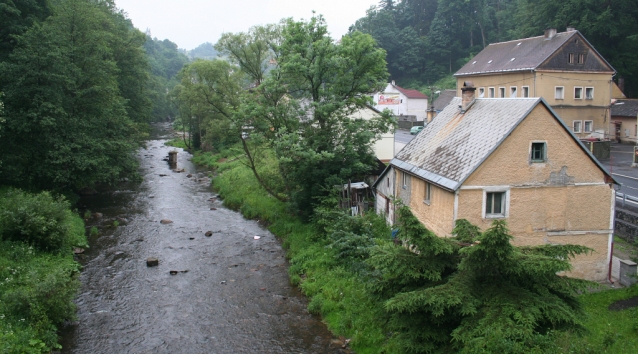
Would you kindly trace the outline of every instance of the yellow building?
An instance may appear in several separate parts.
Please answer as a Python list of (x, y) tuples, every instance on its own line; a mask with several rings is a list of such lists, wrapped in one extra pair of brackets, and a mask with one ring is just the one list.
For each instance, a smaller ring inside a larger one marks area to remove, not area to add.
[(548, 29), (543, 36), (491, 44), (475, 56), (456, 73), (458, 94), (463, 82), (472, 81), (477, 89), (477, 96), (487, 98), (542, 97), (563, 120), (575, 135), (580, 139), (592, 137), (603, 139), (608, 138), (610, 133), (610, 106), (612, 95), (614, 69), (576, 29), (568, 28), (566, 32), (557, 33), (555, 29)]
[(514, 237), (513, 245), (578, 244), (587, 246), (595, 250), (592, 254), (578, 257), (574, 262), (573, 276), (599, 281), (604, 280), (607, 275), (612, 237), (615, 194), (613, 178), (579, 141), (543, 98), (507, 98), (501, 99), (475, 98), (475, 87), (463, 87), (463, 97), (454, 99), (428, 126), (400, 151), (374, 185), (377, 198), (377, 212), (386, 214), (389, 222), (394, 222), (393, 198), (400, 199), (427, 228), (442, 237), (450, 236), (456, 220), (465, 218), (485, 231), (495, 219), (505, 219)]

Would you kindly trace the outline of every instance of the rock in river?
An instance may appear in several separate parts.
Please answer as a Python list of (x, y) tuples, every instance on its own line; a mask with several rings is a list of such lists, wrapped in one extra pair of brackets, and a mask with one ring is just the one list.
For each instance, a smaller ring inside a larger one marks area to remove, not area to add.
[(163, 219), (159, 222), (162, 224), (169, 224), (173, 223), (173, 221), (168, 219)]
[(159, 262), (159, 260), (157, 258), (153, 257), (148, 257), (146, 261), (148, 267), (153, 267), (158, 266)]

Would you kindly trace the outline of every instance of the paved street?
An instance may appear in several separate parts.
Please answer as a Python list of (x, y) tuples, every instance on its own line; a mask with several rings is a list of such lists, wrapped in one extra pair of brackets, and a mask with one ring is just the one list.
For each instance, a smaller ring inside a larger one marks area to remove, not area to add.
[(406, 130), (396, 129), (395, 134), (395, 155), (409, 142), (417, 135), (411, 135), (409, 131)]
[(634, 145), (612, 143), (611, 148), (611, 158), (600, 160), (600, 161), (612, 174), (615, 179), (622, 185), (619, 192), (638, 197), (638, 168), (631, 167), (633, 154)]

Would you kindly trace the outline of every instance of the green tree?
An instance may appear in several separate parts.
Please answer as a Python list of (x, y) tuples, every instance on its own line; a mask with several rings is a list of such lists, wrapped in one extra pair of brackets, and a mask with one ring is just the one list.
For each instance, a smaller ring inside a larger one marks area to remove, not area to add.
[(2, 0), (0, 3), (0, 38), (0, 61), (6, 60), (17, 43), (17, 36), (21, 35), (27, 31), (29, 27), (46, 19), (50, 14), (50, 9), (46, 0)]
[(7, 62), (0, 67), (1, 76), (7, 80), (4, 86), (6, 116), (5, 133), (0, 151), (4, 159), (3, 173), (0, 177), (2, 183), (37, 189), (56, 189), (79, 188), (101, 182), (110, 183), (135, 172), (136, 164), (133, 154), (137, 147), (135, 126), (127, 114), (127, 103), (121, 94), (118, 81), (119, 69), (114, 54), (113, 13), (98, 3), (82, 0), (70, 0), (55, 4), (52, 15), (44, 22), (31, 27), (26, 33), (18, 38), (19, 43)]
[(274, 150), (278, 158), (282, 176), (286, 181), (289, 195), (302, 214), (310, 215), (318, 198), (326, 195), (326, 190), (347, 180), (363, 178), (375, 162), (371, 147), (381, 134), (392, 128), (392, 121), (389, 114), (368, 121), (350, 119), (350, 114), (372, 103), (370, 95), (383, 87), (387, 79), (385, 53), (369, 35), (358, 32), (345, 36), (336, 44), (330, 37), (322, 16), (316, 16), (307, 21), (295, 21), (288, 19), (283, 24), (281, 44), (274, 46), (278, 64), (256, 90), (253, 98), (242, 106), (243, 116), (248, 118), (254, 129), (250, 138), (262, 136)]
[(397, 236), (403, 243), (399, 246), (389, 241), (381, 243), (371, 251), (369, 263), (381, 274), (371, 287), (384, 300), (391, 328), (395, 331), (388, 346), (396, 352), (428, 352), (457, 350), (470, 353), (487, 352), (528, 352), (534, 348), (542, 350), (547, 341), (545, 336), (553, 330), (582, 330), (579, 318), (584, 315), (576, 294), (590, 284), (586, 281), (569, 278), (560, 274), (571, 269), (569, 258), (591, 251), (584, 246), (552, 245), (530, 247), (515, 247), (510, 244), (512, 237), (503, 221), (495, 221), (491, 228), (481, 233), (477, 227), (464, 220), (457, 221), (454, 238), (440, 238), (430, 232), (413, 216), (405, 205), (398, 210), (400, 232)]

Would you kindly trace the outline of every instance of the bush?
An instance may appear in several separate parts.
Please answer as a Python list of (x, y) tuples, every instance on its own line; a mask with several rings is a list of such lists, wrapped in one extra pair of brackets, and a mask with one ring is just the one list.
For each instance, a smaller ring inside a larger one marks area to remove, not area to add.
[(55, 198), (49, 192), (42, 192), (38, 194), (31, 194), (15, 189), (9, 189), (0, 194), (0, 239), (26, 242), (39, 250), (51, 252), (68, 251), (74, 246), (86, 246), (85, 232), (82, 220), (71, 212), (69, 203), (62, 197)]

